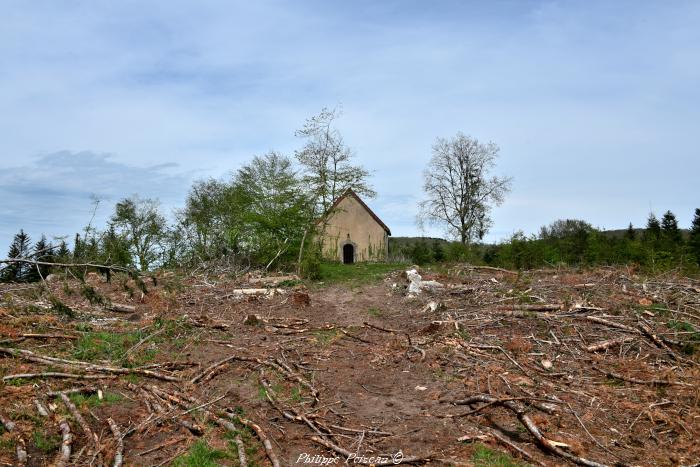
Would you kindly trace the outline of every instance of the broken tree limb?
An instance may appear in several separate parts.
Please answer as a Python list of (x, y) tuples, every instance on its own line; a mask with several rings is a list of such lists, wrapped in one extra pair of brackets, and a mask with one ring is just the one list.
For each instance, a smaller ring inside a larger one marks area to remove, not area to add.
[(608, 349), (615, 346), (621, 345), (634, 339), (627, 337), (625, 338), (621, 338), (608, 340), (600, 342), (595, 344), (590, 345), (585, 349), (589, 352), (595, 352)]
[(514, 304), (510, 305), (502, 305), (495, 308), (500, 311), (558, 311), (563, 309), (563, 306), (559, 304)]
[(10, 432), (14, 431), (17, 425), (8, 418), (1, 413), (0, 414), (0, 422), (7, 431)]
[[(202, 403), (193, 397), (187, 396), (180, 398), (172, 394), (166, 392), (155, 386), (151, 385), (148, 389), (157, 394), (170, 400), (184, 408), (190, 409), (189, 404), (193, 403), (198, 405), (197, 409), (207, 413), (216, 423), (230, 431), (234, 432), (238, 432), (236, 426), (232, 423), (222, 418), (212, 411), (204, 407)], [(260, 426), (249, 420), (231, 413), (227, 413), (227, 416), (252, 429), (261, 441), (268, 457), (274, 467), (280, 467), (280, 463), (273, 449), (270, 440)]]
[(90, 375), (55, 372), (44, 372), (40, 373), (31, 373), (6, 375), (1, 379), (4, 381), (9, 381), (15, 379), (51, 378), (74, 379), (108, 379), (117, 377), (112, 375)]
[(136, 309), (136, 307), (131, 305), (113, 303), (105, 308), (109, 309), (108, 310), (116, 312), (129, 313), (133, 313)]
[(166, 381), (177, 382), (182, 382), (181, 378), (171, 376), (145, 369), (139, 368), (119, 368), (95, 365), (87, 362), (69, 360), (37, 354), (28, 350), (11, 348), (0, 347), (0, 353), (27, 360), (39, 363), (70, 368), (79, 367), (86, 372), (92, 372), (116, 374), (136, 374)]
[(62, 440), (61, 447), (58, 454), (54, 465), (57, 467), (64, 467), (68, 465), (70, 459), (71, 453), (71, 448), (73, 440), (69, 424), (65, 419), (59, 420), (59, 426), (61, 430)]
[(107, 270), (127, 273), (131, 275), (140, 275), (140, 271), (116, 265), (110, 265), (91, 263), (57, 263), (41, 261), (38, 261), (26, 258), (8, 258), (4, 259), (0, 259), (0, 264), (18, 264), (16, 263), (30, 264), (36, 266), (63, 267), (71, 268), (74, 267), (89, 267), (97, 269)]
[(514, 412), (518, 419), (545, 450), (577, 464), (589, 467), (607, 467), (606, 465), (577, 456), (561, 449), (557, 446), (556, 442), (545, 437), (541, 432), (539, 428), (529, 416), (526, 412), (524, 406), (515, 401), (506, 399), (500, 399), (487, 395), (478, 395), (454, 402), (461, 405), (468, 405), (477, 402), (492, 403), (505, 407)]
[[(99, 440), (96, 434), (92, 430), (80, 412), (70, 399), (66, 393), (59, 393), (59, 396), (68, 410), (76, 421), (77, 421), (83, 431), (93, 446), (93, 453), (99, 452)], [(90, 454), (90, 449), (87, 453)]]
[(239, 434), (234, 437), (234, 442), (235, 442), (238, 454), (239, 462), (240, 467), (248, 467), (247, 457), (245, 451), (245, 446)]
[(487, 428), (488, 433), (492, 435), (496, 440), (509, 447), (515, 451), (528, 461), (535, 463), (543, 467), (546, 467), (545, 464), (534, 458), (529, 452), (522, 448), (502, 434), (501, 432), (495, 429), (491, 428)]
[(646, 380), (642, 380), (635, 378), (625, 376), (618, 373), (613, 372), (609, 370), (604, 370), (594, 365), (592, 368), (602, 373), (606, 376), (612, 379), (616, 379), (636, 384), (650, 385), (665, 386), (672, 385), (689, 387), (693, 387), (693, 384), (680, 382), (663, 380), (657, 379)]
[(118, 426), (111, 417), (106, 419), (108, 423), (111, 431), (116, 441), (117, 445), (115, 454), (113, 462), (113, 467), (120, 467), (123, 462), (123, 451), (124, 447), (123, 438), (120, 430)]
[(611, 321), (595, 316), (586, 316), (585, 318), (590, 321), (600, 324), (619, 329), (635, 334), (639, 334), (640, 331), (629, 326)]

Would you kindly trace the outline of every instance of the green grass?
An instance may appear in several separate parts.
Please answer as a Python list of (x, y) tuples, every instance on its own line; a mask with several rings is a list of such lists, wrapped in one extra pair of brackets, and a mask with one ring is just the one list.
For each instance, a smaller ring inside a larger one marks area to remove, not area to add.
[[(74, 343), (73, 357), (82, 361), (90, 361), (105, 360), (115, 362), (127, 367), (137, 366), (153, 361), (158, 351), (151, 345), (167, 341), (183, 347), (185, 343), (184, 337), (192, 328), (179, 320), (170, 320), (156, 319), (151, 328), (119, 333), (103, 331), (92, 331), (91, 327), (87, 326), (80, 329), (84, 334)], [(150, 338), (127, 357), (126, 352), (143, 338), (161, 330), (165, 330), (158, 335)]]
[(321, 276), (320, 281), (328, 284), (341, 283), (348, 283), (360, 285), (378, 281), (384, 277), (387, 273), (404, 269), (407, 264), (397, 263), (358, 263), (350, 265), (339, 263), (321, 263)]
[(472, 458), (475, 467), (517, 467), (526, 466), (527, 464), (520, 461), (505, 453), (491, 449), (481, 444), (476, 444)]
[(380, 309), (376, 307), (370, 307), (367, 311), (367, 313), (371, 316), (376, 317), (380, 317), (383, 315), (383, 311)]
[(82, 361), (90, 361), (105, 360), (115, 362), (125, 366), (131, 366), (148, 362), (153, 360), (157, 351), (148, 347), (146, 344), (143, 345), (130, 355), (132, 361), (127, 361), (126, 353), (129, 349), (147, 335), (140, 330), (136, 331), (121, 333), (115, 333), (102, 331), (96, 332), (86, 332), (76, 341), (73, 352), (73, 357)]
[(61, 437), (57, 435), (52, 435), (48, 436), (42, 431), (37, 430), (33, 432), (33, 443), (36, 448), (41, 451), (47, 454), (57, 450), (61, 442)]
[(323, 346), (329, 345), (336, 337), (339, 333), (339, 331), (335, 329), (324, 329), (322, 330), (317, 330), (312, 333), (315, 337), (318, 343)]
[(70, 399), (78, 406), (88, 405), (88, 407), (95, 407), (104, 404), (110, 404), (118, 402), (123, 400), (123, 396), (113, 393), (107, 392), (103, 392), (103, 398), (100, 400), (97, 394), (83, 395), (85, 394), (74, 394), (70, 395)]
[(685, 354), (690, 355), (694, 354), (700, 344), (700, 332), (691, 323), (683, 321), (679, 321), (671, 319), (667, 323), (668, 327), (676, 331), (689, 333), (691, 334), (685, 334), (680, 337), (682, 344), (682, 349)]
[(177, 458), (173, 463), (174, 466), (181, 467), (216, 467), (220, 465), (216, 460), (229, 458), (230, 454), (225, 451), (212, 448), (203, 440), (199, 440), (193, 444), (187, 453)]

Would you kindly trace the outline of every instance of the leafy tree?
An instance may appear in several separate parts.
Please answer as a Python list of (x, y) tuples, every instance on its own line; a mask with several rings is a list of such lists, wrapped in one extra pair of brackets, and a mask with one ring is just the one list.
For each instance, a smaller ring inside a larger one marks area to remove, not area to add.
[(700, 208), (696, 208), (689, 233), (688, 244), (690, 250), (699, 265), (700, 265)]
[(195, 181), (187, 197), (185, 207), (178, 215), (181, 233), (191, 246), (195, 257), (201, 260), (208, 260), (228, 253), (237, 250), (237, 245), (240, 235), (242, 210), (244, 206), (237, 190), (232, 184), (213, 179)]
[(143, 198), (134, 195), (118, 202), (115, 207), (115, 212), (111, 219), (111, 226), (118, 235), (122, 235), (128, 243), (130, 253), (136, 260), (140, 269), (146, 272), (157, 258), (166, 227), (166, 220), (159, 211), (159, 202), (153, 199)]
[(289, 251), (295, 251), (300, 244), (304, 231), (313, 217), (312, 203), (303, 190), (303, 183), (294, 170), (290, 159), (275, 152), (271, 152), (261, 157), (255, 157), (252, 161), (237, 172), (234, 181), (235, 190), (245, 208), (242, 213), (242, 218), (245, 228), (241, 242), (243, 246), (247, 247), (259, 261), (266, 265)]
[(352, 164), (353, 155), (351, 150), (347, 147), (341, 134), (335, 126), (335, 122), (341, 115), (341, 110), (337, 108), (330, 110), (324, 107), (319, 114), (307, 119), (302, 129), (296, 131), (295, 135), (305, 140), (304, 146), (294, 154), (303, 170), (303, 179), (305, 187), (309, 190), (313, 199), (317, 210), (316, 214), (321, 215), (327, 212), (334, 200), (348, 189), (352, 189), (357, 193), (371, 198), (377, 195), (367, 181), (369, 173), (364, 167)]
[(118, 234), (115, 229), (115, 225), (109, 225), (107, 230), (102, 236), (100, 252), (100, 262), (105, 264), (125, 266), (131, 266), (134, 262), (130, 251), (130, 247), (128, 239), (125, 234)]
[(420, 203), (419, 223), (441, 224), (446, 226), (449, 233), (465, 245), (477, 239), (482, 239), (491, 226), (490, 212), (493, 207), (501, 204), (505, 196), (510, 191), (511, 179), (507, 177), (490, 176), (499, 152), (498, 146), (493, 143), (482, 144), (476, 139), (460, 133), (450, 139), (438, 138), (433, 146), (431, 159), (424, 173), (424, 182), (423, 187), (426, 199)]

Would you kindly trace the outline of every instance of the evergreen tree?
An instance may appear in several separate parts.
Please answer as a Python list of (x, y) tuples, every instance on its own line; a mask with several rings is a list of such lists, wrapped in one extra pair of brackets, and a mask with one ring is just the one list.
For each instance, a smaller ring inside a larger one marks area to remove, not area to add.
[[(51, 243), (47, 241), (45, 235), (42, 235), (39, 241), (36, 242), (33, 250), (32, 257), (34, 260), (42, 262), (53, 263), (55, 260), (53, 251), (54, 247)], [(37, 272), (37, 267), (32, 267), (30, 274), (29, 281), (35, 281), (46, 277), (51, 271), (50, 266), (40, 265)]]
[(625, 238), (631, 241), (635, 240), (636, 237), (636, 233), (632, 223), (630, 222), (628, 227), (625, 233)]
[(445, 260), (445, 253), (442, 246), (439, 242), (435, 241), (432, 244), (432, 253), (433, 261), (437, 262), (441, 262)]
[(663, 215), (661, 223), (662, 234), (666, 241), (673, 245), (677, 245), (682, 242), (682, 238), (681, 233), (678, 227), (678, 223), (676, 218), (674, 214), (669, 210)]
[(691, 225), (689, 238), (688, 245), (692, 254), (694, 255), (697, 262), (700, 266), (700, 208), (695, 210), (695, 214)]
[(655, 213), (650, 213), (647, 223), (645, 234), (645, 240), (651, 241), (655, 241), (659, 239), (661, 235), (661, 226), (659, 221), (654, 214)]
[(63, 262), (65, 263), (70, 261), (71, 253), (69, 249), (65, 240), (61, 240), (55, 255), (56, 257), (56, 262)]
[[(24, 263), (11, 263), (0, 271), (0, 280), (4, 282), (25, 282), (29, 279), (28, 274), (31, 266)], [(8, 253), (8, 258), (31, 258), (31, 253), (30, 238), (22, 229), (14, 237)]]

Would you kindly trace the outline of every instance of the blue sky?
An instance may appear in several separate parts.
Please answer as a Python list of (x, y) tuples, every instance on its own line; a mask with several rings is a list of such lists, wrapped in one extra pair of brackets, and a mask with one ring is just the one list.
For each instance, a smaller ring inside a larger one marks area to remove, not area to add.
[[(193, 178), (225, 176), (253, 157), (273, 149), (291, 156), (300, 143), (293, 131), (324, 106), (342, 105), (344, 114), (338, 125), (360, 162), (370, 170), (379, 197), (368, 202), (397, 235), (419, 235), (414, 218), (421, 195), (421, 176), (435, 138), (461, 132), (502, 147), (497, 173), (514, 177), (512, 193), (494, 213), (494, 226), (487, 240), (498, 241), (521, 229), (529, 233), (558, 218), (583, 218), (604, 229), (643, 224), (649, 211), (673, 210), (686, 227), (700, 200), (697, 178), (700, 171), (700, 1), (585, 1), (255, 1), (6, 1), (0, 6), (0, 250), (21, 226), (33, 235), (71, 235), (90, 220), (92, 194), (103, 199), (96, 222), (106, 219), (114, 202), (133, 193), (159, 198), (167, 212), (181, 205)], [(441, 235), (437, 227), (424, 233)]]

